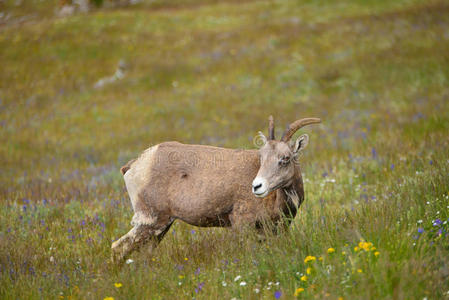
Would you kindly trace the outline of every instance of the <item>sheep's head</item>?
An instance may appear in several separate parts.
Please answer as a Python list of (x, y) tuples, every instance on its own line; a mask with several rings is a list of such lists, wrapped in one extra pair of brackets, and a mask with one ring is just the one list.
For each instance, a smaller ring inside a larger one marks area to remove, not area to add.
[(264, 197), (276, 189), (286, 187), (292, 184), (294, 177), (296, 159), (299, 153), (307, 146), (309, 138), (307, 134), (302, 135), (295, 140), (297, 141), (291, 141), (291, 138), (297, 130), (304, 126), (322, 122), (317, 118), (307, 118), (298, 120), (290, 124), (279, 141), (275, 140), (274, 131), (274, 122), (272, 116), (269, 117), (269, 134), (267, 139), (260, 131), (257, 140), (261, 146), (259, 150), (260, 158), (260, 168), (252, 184), (252, 190), (255, 196), (260, 197)]

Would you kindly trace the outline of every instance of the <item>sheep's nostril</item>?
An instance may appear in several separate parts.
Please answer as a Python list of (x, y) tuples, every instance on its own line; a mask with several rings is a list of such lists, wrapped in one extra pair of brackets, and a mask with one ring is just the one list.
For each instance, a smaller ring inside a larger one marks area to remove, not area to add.
[(262, 184), (261, 183), (255, 186), (253, 186), (253, 190), (256, 191), (261, 187), (262, 187)]

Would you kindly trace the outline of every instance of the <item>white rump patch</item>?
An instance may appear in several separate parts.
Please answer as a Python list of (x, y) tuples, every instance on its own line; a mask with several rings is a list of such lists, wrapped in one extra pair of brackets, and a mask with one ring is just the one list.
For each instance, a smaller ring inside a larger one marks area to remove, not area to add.
[(150, 218), (144, 216), (143, 212), (136, 211), (136, 205), (139, 200), (138, 196), (140, 192), (145, 186), (147, 184), (150, 177), (150, 173), (151, 167), (155, 160), (155, 154), (157, 150), (158, 145), (146, 149), (139, 157), (131, 166), (129, 170), (124, 174), (124, 179), (126, 186), (132, 205), (135, 215), (132, 222), (139, 222), (139, 224), (148, 223)]

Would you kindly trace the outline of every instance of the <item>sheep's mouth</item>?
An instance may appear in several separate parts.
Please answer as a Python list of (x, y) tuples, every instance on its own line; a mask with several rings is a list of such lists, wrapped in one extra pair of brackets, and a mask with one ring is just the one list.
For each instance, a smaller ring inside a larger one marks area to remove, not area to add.
[(266, 194), (267, 196), (269, 192), (267, 189), (267, 191), (260, 193), (253, 192), (253, 194), (257, 197), (262, 198), (266, 196)]

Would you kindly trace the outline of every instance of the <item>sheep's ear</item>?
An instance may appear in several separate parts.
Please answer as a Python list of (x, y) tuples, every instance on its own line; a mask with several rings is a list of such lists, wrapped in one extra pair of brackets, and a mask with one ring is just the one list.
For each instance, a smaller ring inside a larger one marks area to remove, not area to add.
[(266, 144), (267, 143), (267, 139), (263, 133), (259, 131), (257, 135), (254, 137), (253, 141), (254, 145), (258, 148), (260, 148)]
[(293, 152), (295, 155), (299, 153), (301, 151), (306, 148), (307, 144), (308, 146), (309, 136), (306, 134), (299, 136), (295, 143), (293, 148)]

